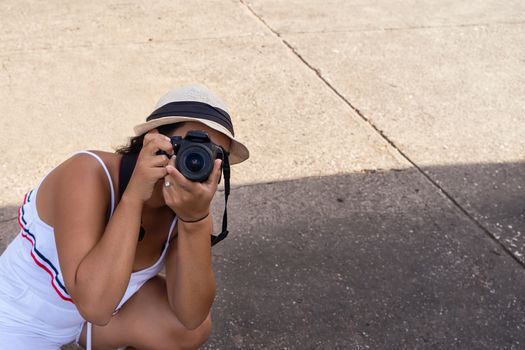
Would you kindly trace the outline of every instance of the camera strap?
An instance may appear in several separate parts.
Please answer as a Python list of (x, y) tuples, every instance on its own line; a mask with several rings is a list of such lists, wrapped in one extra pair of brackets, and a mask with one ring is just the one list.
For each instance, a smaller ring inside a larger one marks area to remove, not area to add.
[[(138, 154), (126, 154), (122, 156), (119, 172), (119, 198), (121, 198), (129, 182), (137, 161)], [(139, 236), (138, 240), (141, 241), (144, 239), (145, 231), (141, 224), (139, 232)]]
[(119, 174), (119, 198), (121, 198), (129, 182), (137, 161), (138, 154), (126, 154), (122, 156), (120, 165)]
[(225, 153), (224, 158), (222, 163), (222, 167), (224, 178), (224, 196), (225, 202), (224, 207), (224, 211), (222, 223), (222, 231), (219, 235), (215, 236), (216, 235), (211, 235), (211, 242), (212, 246), (216, 244), (226, 238), (229, 232), (227, 229), (227, 206), (228, 198), (230, 194), (230, 170), (229, 157), (227, 153)]
[[(223, 160), (222, 168), (224, 179), (224, 194), (225, 204), (222, 225), (222, 232), (217, 235), (211, 235), (211, 245), (214, 245), (226, 238), (229, 232), (227, 229), (227, 204), (230, 193), (230, 169), (229, 158), (226, 153)], [(119, 198), (121, 198), (129, 182), (137, 161), (138, 154), (127, 154), (122, 157), (120, 166), (119, 177)], [(139, 235), (139, 242), (144, 238), (145, 231), (141, 225)]]

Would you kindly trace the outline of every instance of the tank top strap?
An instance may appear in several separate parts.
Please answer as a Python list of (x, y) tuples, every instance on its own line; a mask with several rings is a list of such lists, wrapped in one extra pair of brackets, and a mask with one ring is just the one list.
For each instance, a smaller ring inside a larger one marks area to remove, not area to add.
[(101, 158), (99, 156), (92, 152), (88, 151), (80, 151), (75, 153), (72, 155), (83, 154), (87, 154), (95, 158), (101, 165), (108, 179), (111, 195), (111, 202), (110, 217), (112, 216), (114, 211), (115, 205), (115, 193), (112, 179), (110, 174), (105, 164)]
[(165, 246), (169, 245), (169, 244), (172, 234), (173, 231), (177, 222), (177, 216), (175, 216), (170, 227), (167, 240)]

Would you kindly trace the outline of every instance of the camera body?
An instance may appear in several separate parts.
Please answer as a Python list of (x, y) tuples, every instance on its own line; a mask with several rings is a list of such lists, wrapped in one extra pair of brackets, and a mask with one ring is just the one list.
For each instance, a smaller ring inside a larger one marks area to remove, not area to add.
[[(208, 179), (214, 167), (214, 160), (219, 159), (224, 160), (225, 153), (221, 146), (212, 143), (208, 135), (205, 131), (195, 130), (187, 131), (187, 135), (183, 138), (180, 136), (171, 136), (171, 141), (175, 155), (177, 156), (175, 164), (176, 168), (189, 180), (197, 182), (203, 182)], [(166, 154), (164, 151), (162, 154)]]

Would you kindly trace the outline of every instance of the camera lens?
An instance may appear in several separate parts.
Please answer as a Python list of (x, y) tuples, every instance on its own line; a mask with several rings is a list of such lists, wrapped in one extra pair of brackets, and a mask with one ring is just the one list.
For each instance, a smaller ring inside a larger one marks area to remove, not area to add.
[(177, 169), (188, 179), (192, 181), (203, 181), (207, 180), (213, 168), (213, 161), (211, 151), (203, 145), (198, 144), (194, 144), (184, 148), (177, 154), (176, 165)]
[(203, 169), (204, 163), (204, 159), (201, 154), (197, 153), (192, 153), (188, 154), (185, 160), (185, 162), (186, 168), (193, 172), (198, 172)]

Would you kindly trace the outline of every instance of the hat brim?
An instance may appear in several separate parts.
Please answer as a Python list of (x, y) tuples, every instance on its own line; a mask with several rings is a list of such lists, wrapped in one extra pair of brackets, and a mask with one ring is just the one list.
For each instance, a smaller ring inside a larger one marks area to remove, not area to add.
[(181, 116), (167, 116), (151, 120), (147, 122), (136, 125), (133, 129), (137, 136), (141, 135), (153, 129), (163, 125), (185, 122), (199, 122), (225, 135), (231, 140), (230, 155), (229, 160), (231, 164), (237, 164), (249, 159), (249, 151), (246, 146), (234, 138), (230, 131), (221, 125), (215, 122), (203, 119), (193, 117)]

